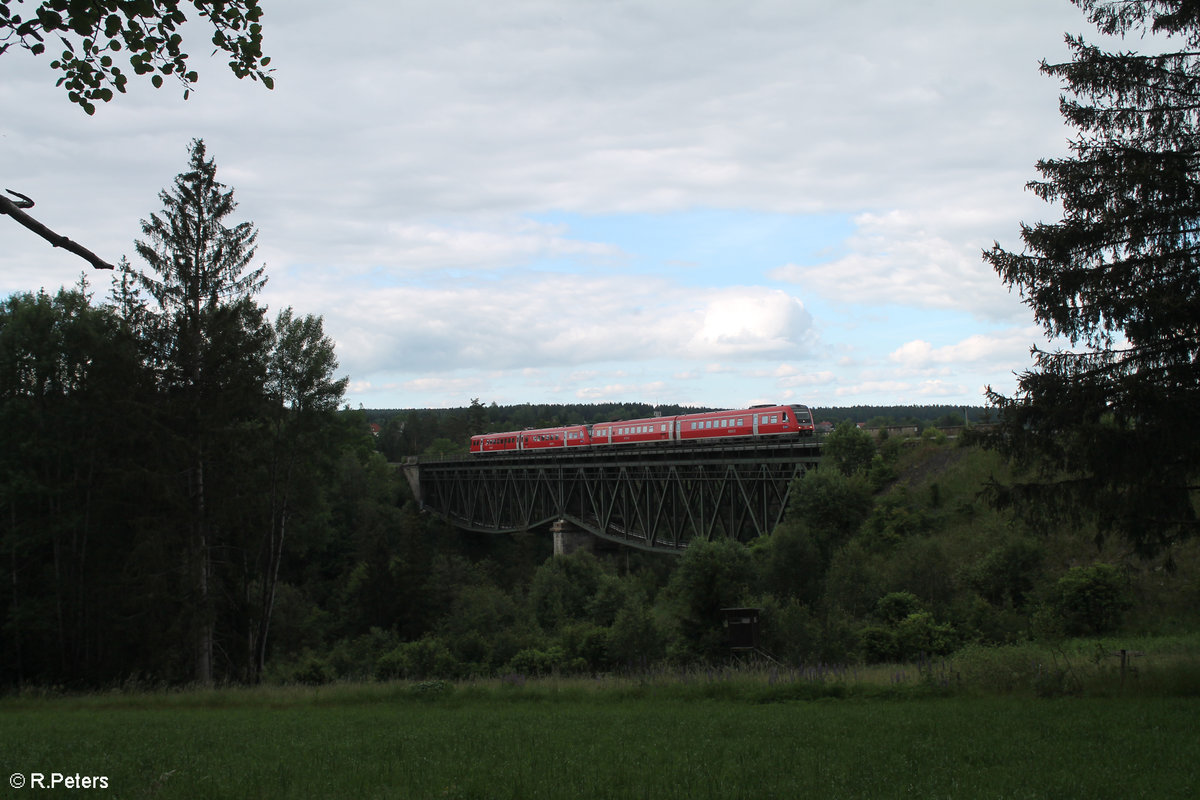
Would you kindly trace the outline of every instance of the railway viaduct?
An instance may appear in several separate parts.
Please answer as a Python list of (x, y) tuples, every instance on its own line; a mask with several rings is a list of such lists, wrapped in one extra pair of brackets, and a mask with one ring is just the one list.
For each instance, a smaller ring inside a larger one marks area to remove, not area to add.
[(490, 457), (411, 458), (402, 466), (421, 508), (435, 513), (462, 530), (502, 534), (554, 526), (557, 553), (564, 538), (593, 537), (645, 550), (680, 552), (693, 540), (729, 537), (744, 541), (770, 533), (784, 514), (793, 480), (817, 465), (820, 453), (816, 439), (792, 440), (618, 448), (608, 447), (548, 454), (545, 450)]

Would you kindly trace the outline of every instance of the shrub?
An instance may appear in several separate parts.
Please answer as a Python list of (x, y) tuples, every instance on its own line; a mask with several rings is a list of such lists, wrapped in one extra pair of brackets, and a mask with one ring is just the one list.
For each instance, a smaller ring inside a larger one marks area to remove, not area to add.
[(868, 468), (875, 453), (875, 444), (870, 434), (860, 428), (852, 421), (847, 419), (838, 424), (835, 430), (825, 438), (822, 444), (822, 452), (826, 461), (835, 466), (839, 471), (848, 476)]
[(551, 646), (544, 650), (530, 648), (520, 651), (511, 659), (506, 668), (507, 672), (529, 676), (543, 676), (561, 672), (581, 672), (586, 670), (586, 662), (579, 658), (569, 659), (565, 651), (560, 646)]
[(957, 636), (953, 626), (948, 623), (937, 623), (931, 613), (924, 611), (919, 611), (908, 616), (896, 625), (896, 639), (902, 658), (913, 658), (922, 654), (935, 655), (944, 655), (949, 653), (955, 648)]
[(1066, 633), (1076, 635), (1089, 635), (1106, 633), (1114, 630), (1118, 627), (1123, 616), (1133, 605), (1128, 581), (1112, 564), (1097, 563), (1086, 567), (1073, 567), (1055, 584), (1049, 606), (1062, 622)]
[(966, 580), (989, 603), (1002, 607), (1021, 608), (1040, 576), (1043, 554), (1041, 546), (1031, 540), (1018, 540), (991, 550), (973, 567), (967, 571)]
[(298, 659), (292, 662), (272, 665), (268, 674), (269, 680), (274, 683), (287, 684), (322, 685), (333, 682), (337, 677), (337, 673), (334, 667), (325, 659), (310, 651), (305, 651)]
[(867, 663), (887, 663), (899, 661), (900, 652), (896, 634), (892, 629), (882, 626), (866, 626), (859, 633), (861, 657)]
[(897, 625), (903, 620), (923, 609), (921, 603), (916, 596), (909, 592), (891, 592), (880, 598), (876, 605), (876, 615), (885, 623), (891, 625)]
[(628, 668), (645, 667), (663, 656), (663, 637), (649, 608), (642, 603), (630, 603), (618, 612), (613, 624), (608, 630), (607, 654), (611, 663)]
[(377, 678), (386, 680), (400, 678), (419, 680), (454, 677), (458, 673), (459, 664), (443, 642), (433, 637), (425, 637), (417, 641), (402, 644), (378, 659), (375, 673)]

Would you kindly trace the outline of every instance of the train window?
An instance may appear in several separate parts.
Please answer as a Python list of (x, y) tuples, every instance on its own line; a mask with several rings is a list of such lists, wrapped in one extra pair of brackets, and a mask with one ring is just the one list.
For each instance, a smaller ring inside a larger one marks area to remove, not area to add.
[(737, 418), (736, 426), (740, 427), (744, 425), (744, 418)]
[(778, 415), (771, 415), (770, 421), (773, 425), (778, 423)]

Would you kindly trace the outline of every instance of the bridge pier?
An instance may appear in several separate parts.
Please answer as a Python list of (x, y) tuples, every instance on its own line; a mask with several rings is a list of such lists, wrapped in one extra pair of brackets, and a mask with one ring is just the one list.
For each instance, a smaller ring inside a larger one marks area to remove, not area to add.
[(420, 480), (420, 468), (416, 457), (408, 457), (402, 464), (402, 471), (409, 484), (411, 490), (418, 507), (423, 507)]
[(551, 529), (553, 536), (553, 555), (557, 557), (570, 555), (581, 549), (594, 552), (594, 538), (592, 534), (565, 520), (560, 519), (552, 524)]

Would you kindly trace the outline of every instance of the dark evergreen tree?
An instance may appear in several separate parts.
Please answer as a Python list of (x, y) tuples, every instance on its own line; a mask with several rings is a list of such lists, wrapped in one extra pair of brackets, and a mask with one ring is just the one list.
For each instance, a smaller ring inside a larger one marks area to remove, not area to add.
[(1017, 393), (1011, 399), (990, 391), (988, 398), (1002, 410), (1003, 431), (998, 443), (1026, 470), (1016, 485), (997, 489), (997, 498), (1053, 520), (1095, 520), (1101, 532), (1122, 533), (1140, 552), (1153, 552), (1197, 531), (1196, 495), (1200, 473), (1200, 332), (1200, 52), (1200, 6), (1190, 0), (1072, 0), (1104, 34), (1126, 36), (1154, 33), (1146, 44), (1178, 42), (1178, 50), (1158, 53), (1107, 52), (1075, 36), (1066, 37), (1074, 58), (1065, 64), (1042, 64), (1042, 72), (1063, 81), (1062, 113), (1079, 134), (1070, 142), (1071, 156), (1037, 163), (1041, 178), (1028, 185), (1040, 198), (1062, 207), (1062, 221), (1022, 227), (1023, 251), (1017, 254), (996, 246), (984, 256), (1010, 287), (1017, 287), (1048, 335), (1069, 339), (1071, 348), (1050, 352), (1034, 349), (1035, 368), (1020, 375)]
[[(236, 539), (231, 532), (244, 522), (240, 516), (246, 490), (244, 453), (248, 424), (262, 415), (270, 330), (252, 297), (265, 285), (264, 267), (252, 268), (257, 232), (250, 223), (227, 224), (236, 206), (232, 191), (217, 180), (214, 160), (207, 158), (202, 140), (191, 142), (188, 170), (176, 177), (172, 190), (159, 193), (164, 209), (141, 224), (145, 239), (134, 243), (151, 272), (134, 274), (126, 264), (119, 278), (117, 297), (130, 324), (136, 325), (157, 380), (161, 404), (157, 409), (164, 432), (171, 432), (159, 454), (164, 474), (181, 476), (164, 511), (166, 519), (187, 520), (176, 527), (186, 533), (181, 546), (185, 589), (180, 607), (194, 650), (194, 678), (203, 684), (213, 681), (215, 633), (220, 615), (219, 600), (234, 593), (214, 576), (214, 560), (229, 564), (235, 556)], [(153, 302), (142, 302), (142, 292)]]

